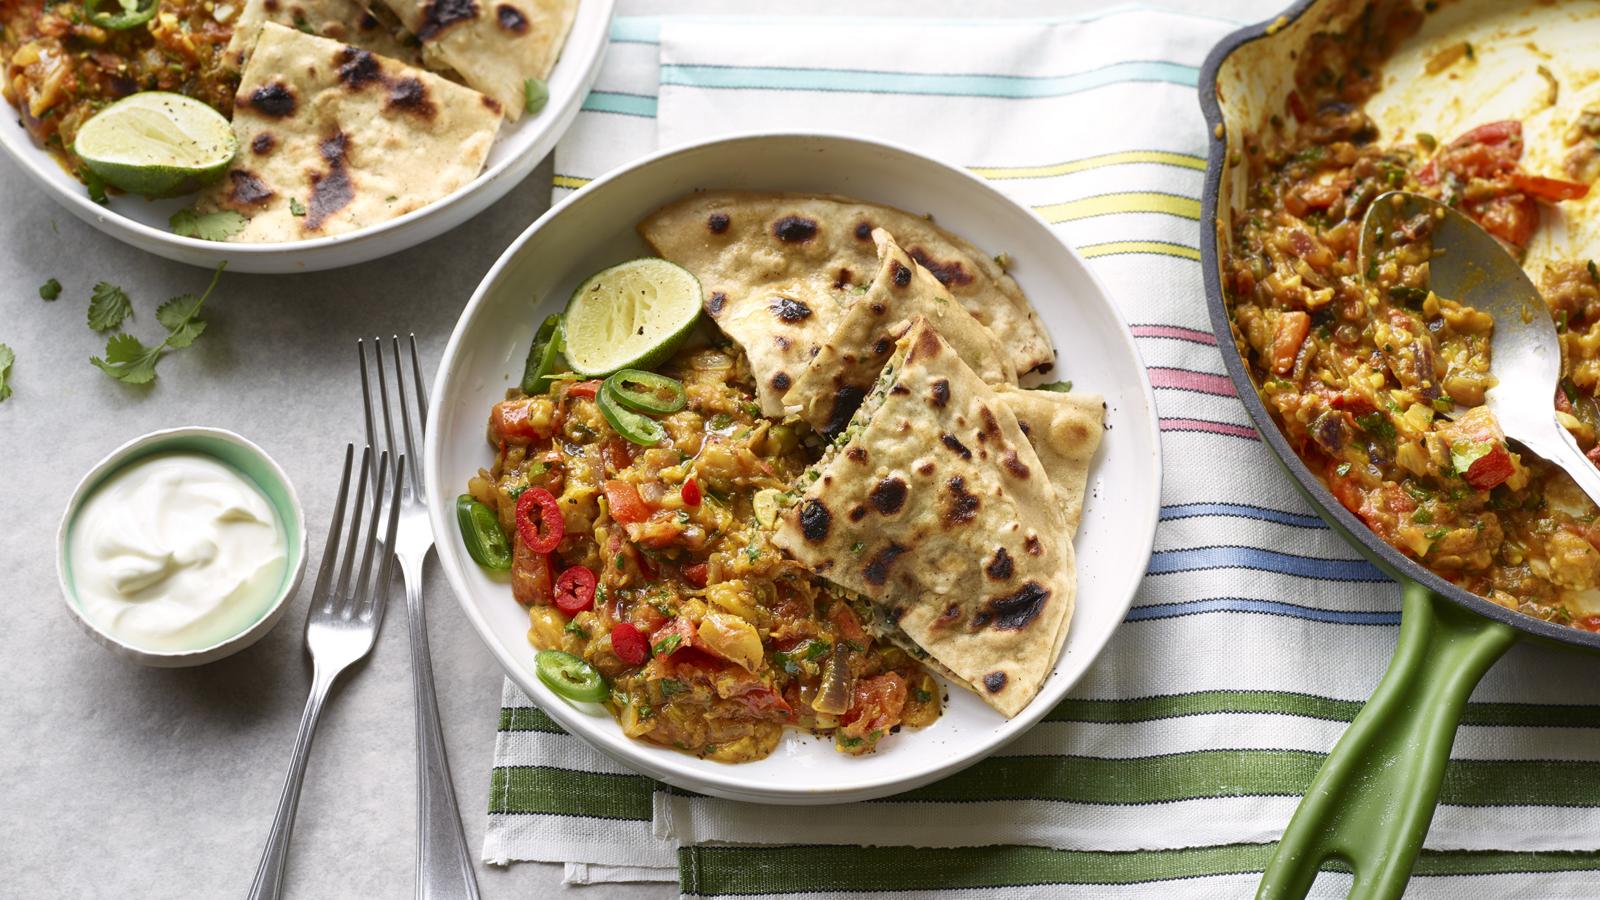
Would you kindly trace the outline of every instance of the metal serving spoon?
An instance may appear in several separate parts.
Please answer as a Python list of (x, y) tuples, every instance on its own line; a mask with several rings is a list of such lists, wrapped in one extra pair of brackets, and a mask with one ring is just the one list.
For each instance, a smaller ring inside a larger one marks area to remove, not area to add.
[(1431, 216), (1434, 255), (1430, 262), (1430, 286), (1435, 293), (1488, 314), (1495, 320), (1490, 349), (1495, 385), (1486, 392), (1486, 406), (1493, 412), (1505, 434), (1542, 458), (1564, 469), (1590, 498), (1600, 505), (1600, 472), (1584, 454), (1572, 436), (1556, 419), (1552, 401), (1560, 378), (1560, 350), (1557, 332), (1544, 300), (1519, 263), (1502, 245), (1467, 216), (1428, 197), (1405, 191), (1385, 192), (1372, 201), (1363, 219), (1359, 250), (1361, 271), (1367, 271), (1376, 252), (1400, 239), (1395, 232), (1419, 216)]

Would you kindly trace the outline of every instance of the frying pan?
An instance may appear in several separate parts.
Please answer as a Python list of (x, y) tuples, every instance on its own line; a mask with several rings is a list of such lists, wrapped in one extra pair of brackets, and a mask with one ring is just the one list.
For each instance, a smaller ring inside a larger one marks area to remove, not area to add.
[[(1200, 103), (1212, 138), (1203, 196), (1201, 247), (1209, 313), (1227, 370), (1264, 443), (1330, 527), (1402, 585), (1402, 623), (1396, 652), (1376, 691), (1331, 751), (1286, 829), (1259, 887), (1258, 898), (1304, 897), (1325, 861), (1340, 860), (1356, 873), (1351, 898), (1393, 898), (1402, 895), (1436, 807), (1455, 732), (1467, 699), (1485, 671), (1523, 635), (1600, 651), (1600, 636), (1521, 615), (1452, 585), (1384, 542), (1341, 504), (1298, 457), (1263, 404), (1247, 364), (1238, 351), (1223, 294), (1221, 264), (1232, 235), (1231, 214), (1245, 199), (1246, 166), (1228, 164), (1241, 153), (1246, 132), (1265, 133), (1272, 113), (1281, 113), (1294, 78), (1294, 59), (1317, 31), (1341, 31), (1356, 20), (1365, 4), (1356, 0), (1304, 0), (1273, 20), (1235, 32), (1213, 49), (1200, 73)], [(1436, 133), (1448, 135), (1461, 131), (1448, 121)], [(1530, 157), (1538, 136), (1529, 130)]]

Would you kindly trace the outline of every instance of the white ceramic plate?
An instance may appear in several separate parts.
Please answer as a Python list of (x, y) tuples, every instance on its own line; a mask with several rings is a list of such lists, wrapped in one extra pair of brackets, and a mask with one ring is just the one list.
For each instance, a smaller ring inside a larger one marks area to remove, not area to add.
[(504, 124), (480, 176), (448, 196), (399, 218), (349, 233), (295, 242), (240, 244), (207, 241), (173, 235), (167, 222), (172, 213), (193, 203), (193, 196), (152, 202), (132, 195), (113, 196), (105, 207), (90, 201), (83, 185), (33, 141), (10, 106), (0, 101), (0, 146), (17, 165), (71, 213), (106, 234), (145, 251), (177, 261), (212, 269), (225, 259), (231, 271), (282, 274), (350, 266), (398, 252), (446, 232), (474, 216), (522, 181), (551, 149), (572, 122), (598, 74), (609, 33), (615, 0), (581, 0), (572, 28), (549, 80), (550, 99), (539, 115)]
[[(1130, 334), (1096, 278), (1041, 220), (973, 175), (899, 147), (838, 135), (760, 134), (729, 138), (662, 152), (590, 184), (537, 220), (502, 256), (471, 298), (447, 346), (434, 387), (424, 463), (440, 561), (469, 619), (511, 678), (568, 730), (635, 770), (683, 788), (741, 800), (805, 804), (863, 800), (909, 789), (966, 767), (1015, 738), (1052, 709), (1086, 670), (1123, 618), (1147, 565), (1159, 510), (1160, 450), (1152, 392)], [(470, 476), (493, 461), (484, 432), (489, 409), (520, 376), (532, 334), (545, 315), (560, 310), (582, 279), (604, 266), (650, 253), (633, 228), (650, 211), (703, 187), (839, 193), (933, 214), (939, 223), (989, 251), (1010, 253), (1013, 274), (1036, 304), (1059, 349), (1058, 375), (1107, 397), (1109, 429), (1093, 469), (1078, 545), (1078, 607), (1061, 660), (1036, 700), (1009, 722), (964, 689), (950, 688), (948, 708), (935, 726), (886, 738), (877, 753), (856, 759), (835, 752), (830, 742), (791, 730), (769, 759), (735, 766), (706, 761), (626, 738), (609, 715), (588, 713), (556, 697), (537, 680), (526, 615), (504, 583), (490, 579), (470, 560), (458, 536), (452, 504)]]

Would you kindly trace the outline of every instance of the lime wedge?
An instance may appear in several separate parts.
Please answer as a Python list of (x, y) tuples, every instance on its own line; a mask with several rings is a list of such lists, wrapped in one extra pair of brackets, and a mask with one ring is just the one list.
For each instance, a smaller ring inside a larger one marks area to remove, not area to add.
[(697, 325), (703, 298), (698, 280), (684, 268), (658, 258), (641, 258), (610, 267), (590, 277), (574, 293), (565, 312), (565, 355), (573, 370), (587, 377), (603, 376), (623, 368), (649, 369), (667, 359)]
[(235, 155), (237, 143), (230, 124), (220, 113), (198, 100), (170, 92), (151, 91), (134, 94), (111, 105), (88, 120), (78, 132), (73, 149), (91, 170), (106, 182), (131, 193), (152, 197), (172, 196), (190, 191), (221, 176)]

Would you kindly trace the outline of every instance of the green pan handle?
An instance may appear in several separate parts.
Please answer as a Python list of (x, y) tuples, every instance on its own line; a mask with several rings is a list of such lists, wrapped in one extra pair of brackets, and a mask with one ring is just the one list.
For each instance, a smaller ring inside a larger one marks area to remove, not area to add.
[(1483, 674), (1516, 641), (1515, 629), (1467, 612), (1418, 584), (1403, 581), (1404, 602), (1401, 631), (1395, 654), (1378, 688), (1329, 754), (1287, 827), (1258, 887), (1257, 900), (1288, 900), (1305, 897), (1324, 862), (1339, 859), (1355, 871), (1351, 900), (1388, 900), (1401, 897), (1434, 813), (1457, 726), (1466, 701)]

